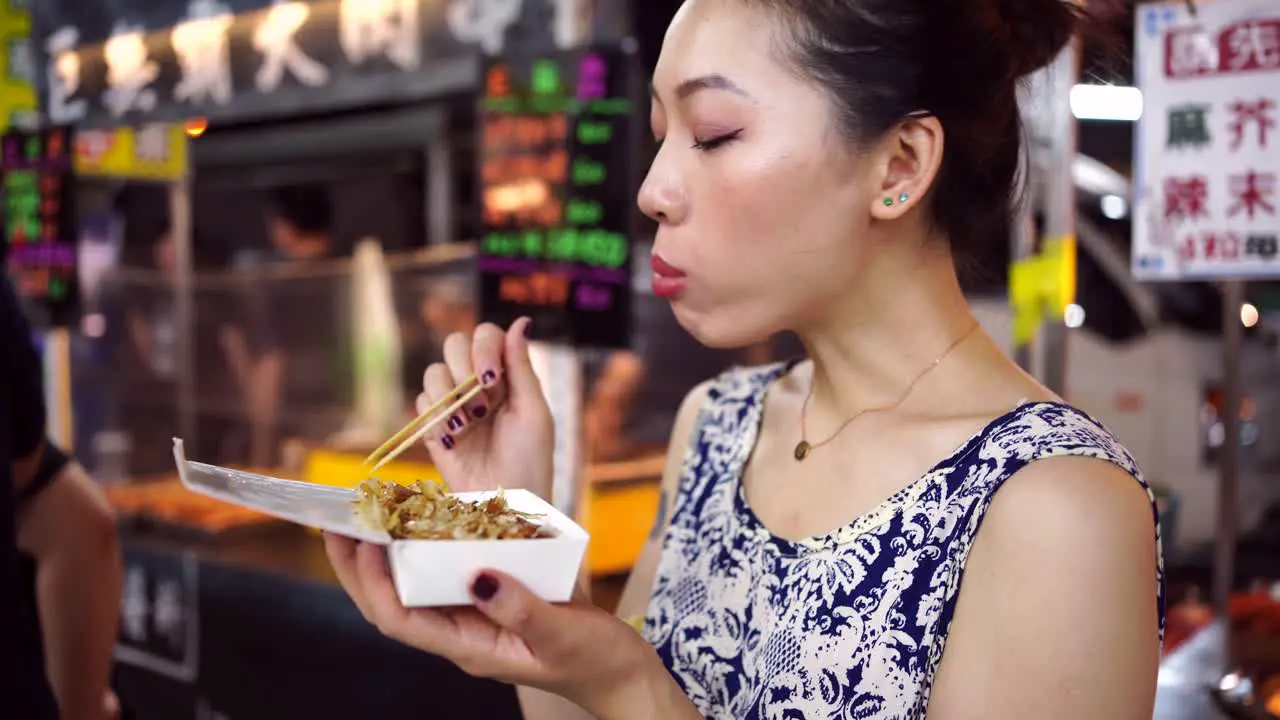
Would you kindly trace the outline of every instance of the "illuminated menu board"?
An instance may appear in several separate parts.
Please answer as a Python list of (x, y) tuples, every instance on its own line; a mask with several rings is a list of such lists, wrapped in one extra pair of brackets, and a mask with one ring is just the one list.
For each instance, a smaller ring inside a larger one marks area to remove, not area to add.
[(495, 58), (486, 61), (479, 117), (479, 173), (482, 220), (479, 260), (481, 316), (504, 327), (522, 315), (532, 316), (535, 339), (598, 347), (625, 347), (629, 343), (631, 318), (631, 229), (635, 204), (636, 116), (637, 110), (634, 56), (619, 49), (591, 49), (525, 59)]
[(51, 322), (59, 325), (70, 322), (77, 296), (76, 219), (74, 206), (73, 139), (70, 129), (53, 128), (34, 132), (9, 132), (0, 137), (0, 182), (3, 189), (3, 216), (6, 269), (21, 296), (48, 308)]

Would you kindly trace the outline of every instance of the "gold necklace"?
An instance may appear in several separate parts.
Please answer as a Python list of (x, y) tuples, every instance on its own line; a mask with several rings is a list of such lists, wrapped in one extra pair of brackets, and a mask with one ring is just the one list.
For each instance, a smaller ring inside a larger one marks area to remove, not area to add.
[(916, 385), (928, 374), (937, 367), (966, 339), (980, 327), (976, 321), (973, 326), (960, 336), (940, 355), (914, 378), (895, 402), (885, 406), (860, 410), (846, 420), (827, 438), (817, 443), (808, 442), (805, 430), (805, 417), (808, 405), (812, 397), (814, 388), (812, 383), (803, 403), (800, 418), (800, 441), (796, 444), (793, 454), (796, 461), (803, 461), (816, 449), (832, 441), (847, 427), (859, 417), (869, 412), (880, 412), (895, 408), (908, 398)]

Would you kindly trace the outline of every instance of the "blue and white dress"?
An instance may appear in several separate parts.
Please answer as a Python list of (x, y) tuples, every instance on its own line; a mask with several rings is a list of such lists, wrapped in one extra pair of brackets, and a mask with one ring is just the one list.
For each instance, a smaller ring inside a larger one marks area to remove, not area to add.
[[(1087, 456), (1114, 462), (1147, 487), (1134, 460), (1100, 424), (1076, 409), (1057, 403), (1025, 403), (989, 424), (949, 457), (868, 514), (826, 536), (794, 542), (770, 534), (748, 506), (740, 480), (758, 434), (766, 389), (786, 368), (785, 364), (729, 371), (713, 383), (687, 452), (643, 632), (685, 692), (708, 719), (814, 720), (868, 718), (895, 720), (923, 718), (956, 604), (964, 564), (984, 515), (1002, 482), (1033, 460), (1055, 456)], [(1163, 637), (1164, 621), (1163, 564), (1153, 582)]]

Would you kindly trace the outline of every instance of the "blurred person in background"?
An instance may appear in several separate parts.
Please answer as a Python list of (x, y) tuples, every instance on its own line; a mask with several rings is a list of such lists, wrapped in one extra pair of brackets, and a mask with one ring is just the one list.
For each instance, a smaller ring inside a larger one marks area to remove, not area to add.
[[(129, 265), (156, 272), (155, 278), (130, 283), (116, 289), (116, 302), (122, 309), (127, 341), (124, 346), (123, 377), (125, 392), (119, 394), (123, 420), (132, 438), (129, 465), (133, 477), (173, 472), (173, 459), (170, 440), (178, 427), (179, 336), (174, 295), (175, 248), (171, 225), (166, 221), (151, 235), (151, 241), (132, 253)], [(196, 450), (216, 463), (226, 456), (223, 446), (234, 441), (235, 415), (243, 405), (226, 401), (236, 386), (230, 377), (231, 347), (226, 335), (240, 333), (231, 304), (215, 293), (196, 286), (193, 290), (194, 323), (191, 336), (194, 347), (194, 368), (199, 411)], [(208, 245), (192, 233), (193, 267), (198, 271), (218, 264)]]
[(636, 293), (633, 302), (633, 348), (596, 355), (587, 363), (588, 389), (583, 418), (586, 447), (592, 461), (603, 462), (627, 458), (664, 447), (677, 409), (688, 391), (708, 377), (713, 376), (742, 361), (743, 353), (738, 350), (713, 349), (702, 345), (680, 326), (666, 301), (648, 294)]
[(402, 388), (410, 402), (405, 412), (416, 415), (411, 401), (421, 392), (422, 369), (442, 359), (440, 352), (444, 338), (455, 332), (470, 332), (477, 325), (477, 310), (473, 286), (468, 278), (448, 275), (438, 275), (424, 279), (425, 289), (416, 311), (404, 323), (404, 361), (402, 365)]
[(148, 267), (158, 272), (163, 283), (147, 288), (145, 296), (128, 301), (127, 322), (129, 338), (137, 358), (158, 379), (172, 383), (177, 370), (177, 339), (175, 311), (171, 284), (175, 266), (174, 243), (170, 226), (166, 224), (156, 235), (143, 267)]
[(590, 461), (603, 462), (629, 458), (664, 449), (679, 407), (686, 394), (699, 383), (736, 365), (757, 365), (803, 355), (803, 349), (791, 334), (781, 335), (745, 348), (731, 350), (710, 348), (700, 343), (680, 325), (666, 300), (638, 292), (633, 301), (634, 349), (616, 351), (594, 356), (587, 363), (588, 389), (584, 412), (584, 429)]
[(266, 220), (272, 253), (249, 289), (249, 305), (240, 327), (222, 332), (222, 341), (245, 398), (252, 438), (250, 457), (254, 465), (265, 466), (276, 462), (280, 442), (291, 437), (318, 443), (341, 429), (353, 392), (348, 279), (342, 272), (327, 273), (317, 266), (336, 257), (338, 248), (333, 232), (333, 210), (327, 189), (319, 185), (286, 186), (272, 192)]
[[(881, 720), (1138, 720), (1152, 717), (1165, 621), (1164, 583), (1155, 500), (1132, 456), (1106, 428), (1022, 371), (980, 326), (960, 286), (955, 263), (998, 241), (1011, 215), (1023, 138), (1018, 97), (1021, 81), (1054, 61), (1079, 28), (1083, 7), (1070, 0), (686, 0), (669, 25), (653, 78), (649, 122), (660, 147), (639, 192), (640, 208), (657, 222), (652, 284), (688, 332), (710, 348), (746, 347), (787, 329), (802, 339), (808, 359), (723, 372), (687, 394), (671, 431), (654, 527), (614, 616), (592, 604), (584, 582), (571, 603), (549, 604), (508, 574), (485, 568), (471, 578), (471, 605), (460, 608), (407, 608), (399, 601), (381, 545), (326, 536), (331, 565), (356, 606), (379, 631), (479, 676), (515, 684), (527, 720), (662, 718), (666, 720), (875, 717)], [(445, 340), (445, 362), (425, 369), (423, 406), (444, 397), (478, 372), (489, 381), (473, 406), (496, 408), (477, 423), (470, 412), (428, 434), (427, 447), (443, 479), (458, 492), (520, 486), (547, 496), (553, 474), (554, 424), (528, 355), (527, 318), (504, 330), (489, 324)]]
[(117, 385), (121, 427), (126, 428), (129, 438), (128, 473), (133, 478), (153, 476), (173, 470), (173, 459), (167, 440), (177, 431), (178, 371), (179, 357), (176, 309), (174, 303), (174, 244), (168, 223), (140, 237), (144, 241), (129, 249), (125, 259), (130, 268), (145, 271), (116, 286), (113, 299), (122, 314), (124, 337), (116, 349), (121, 355), (113, 381)]
[(0, 668), (0, 708), (5, 716), (27, 720), (102, 720), (112, 718), (117, 709), (109, 682), (117, 624), (122, 572), (115, 520), (104, 495), (79, 465), (44, 438), (45, 420), (41, 363), (32, 344), (33, 336), (10, 282), (0, 278), (0, 371), (6, 381), (0, 383), (0, 649), (5, 665)]

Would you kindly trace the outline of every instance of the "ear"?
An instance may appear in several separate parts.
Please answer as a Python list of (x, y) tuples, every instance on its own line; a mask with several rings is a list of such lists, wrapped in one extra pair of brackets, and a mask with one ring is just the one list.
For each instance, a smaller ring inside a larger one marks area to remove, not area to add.
[(881, 171), (871, 210), (872, 217), (879, 220), (897, 219), (920, 205), (939, 172), (944, 146), (944, 131), (939, 120), (934, 116), (911, 117), (886, 134), (878, 151)]

